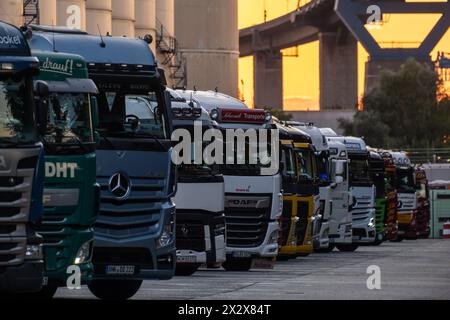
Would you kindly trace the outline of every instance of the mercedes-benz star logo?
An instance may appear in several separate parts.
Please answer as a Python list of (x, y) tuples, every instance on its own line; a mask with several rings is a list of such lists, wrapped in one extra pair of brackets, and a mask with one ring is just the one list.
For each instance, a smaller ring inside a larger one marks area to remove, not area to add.
[(128, 176), (123, 173), (119, 173), (121, 172), (115, 174), (110, 178), (109, 183), (109, 191), (115, 196), (117, 200), (124, 200), (128, 198), (131, 192), (131, 181)]

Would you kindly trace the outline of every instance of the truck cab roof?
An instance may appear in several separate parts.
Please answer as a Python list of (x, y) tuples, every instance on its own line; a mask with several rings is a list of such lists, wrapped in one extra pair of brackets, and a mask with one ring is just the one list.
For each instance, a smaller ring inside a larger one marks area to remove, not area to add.
[(247, 105), (241, 101), (233, 97), (229, 96), (225, 94), (214, 91), (205, 91), (183, 90), (176, 90), (177, 94), (189, 101), (192, 97), (192, 99), (198, 101), (202, 107), (209, 111), (213, 109), (221, 108), (240, 109), (250, 109)]
[(329, 149), (327, 139), (320, 129), (309, 123), (297, 122), (289, 122), (288, 120), (287, 124), (291, 126), (301, 130), (306, 133), (311, 137), (312, 142), (317, 152), (328, 151)]
[[(83, 57), (89, 64), (93, 63), (126, 64), (133, 65), (156, 66), (157, 65), (155, 57), (149, 46), (144, 40), (122, 37), (118, 37), (91, 35), (85, 32), (70, 29), (63, 27), (39, 27), (33, 26), (29, 35), (29, 43), (32, 48), (45, 51), (68, 52), (77, 54)], [(128, 50), (122, 50), (125, 46)]]
[(31, 56), (31, 52), (28, 44), (22, 32), (16, 27), (10, 24), (0, 21), (0, 60), (2, 63), (0, 66), (0, 74), (20, 74), (24, 72), (31, 72), (33, 76), (39, 72), (39, 64), (37, 58)]
[(364, 155), (364, 156), (368, 155), (368, 151), (365, 142), (362, 138), (347, 136), (348, 137), (340, 136), (334, 136), (326, 138), (329, 142), (332, 141), (339, 142), (345, 145), (346, 148), (349, 155)]

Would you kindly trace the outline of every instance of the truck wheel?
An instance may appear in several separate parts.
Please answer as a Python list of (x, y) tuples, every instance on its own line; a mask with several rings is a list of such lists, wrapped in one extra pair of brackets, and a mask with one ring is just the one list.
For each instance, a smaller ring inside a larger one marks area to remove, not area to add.
[(227, 261), (222, 264), (223, 268), (227, 271), (237, 272), (238, 271), (249, 271), (251, 268), (252, 264), (252, 260), (251, 258), (247, 259), (243, 259), (229, 258)]
[(336, 245), (339, 251), (346, 252), (354, 252), (358, 247), (358, 245), (356, 244), (350, 244), (346, 245)]
[(129, 299), (135, 295), (139, 290), (142, 284), (143, 280), (93, 280), (88, 286), (90, 291), (98, 298), (104, 300), (125, 300)]
[(287, 255), (278, 255), (276, 259), (278, 260), (276, 261), (287, 261), (292, 258), (294, 258)]
[(194, 274), (198, 269), (200, 266), (200, 264), (177, 264), (176, 266), (175, 275), (178, 276), (190, 276)]

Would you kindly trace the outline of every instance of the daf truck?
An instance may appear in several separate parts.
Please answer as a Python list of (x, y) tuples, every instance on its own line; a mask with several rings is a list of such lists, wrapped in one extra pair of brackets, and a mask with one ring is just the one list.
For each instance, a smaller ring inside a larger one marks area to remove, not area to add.
[(84, 285), (90, 282), (93, 276), (92, 256), (94, 240), (94, 227), (99, 207), (100, 188), (96, 181), (96, 164), (94, 127), (98, 124), (97, 105), (94, 96), (98, 93), (96, 85), (88, 76), (87, 65), (80, 56), (56, 52), (35, 50), (33, 54), (40, 60), (40, 74), (34, 81), (46, 81), (49, 87), (49, 96), (40, 106), (46, 109), (44, 123), (38, 123), (40, 137), (45, 149), (45, 168), (44, 215), (38, 230), (44, 239), (45, 275), (44, 287), (37, 296), (44, 298), (52, 298), (58, 287), (66, 286), (68, 278), (73, 274), (69, 268), (75, 266), (81, 273), (80, 284)]
[(352, 214), (352, 244), (340, 245), (338, 248), (343, 251), (355, 251), (359, 244), (368, 244), (375, 241), (375, 187), (371, 179), (369, 171), (369, 154), (364, 140), (360, 138), (354, 137), (330, 136), (329, 141), (339, 142), (345, 145), (350, 162), (349, 171), (350, 192), (352, 197), (350, 210)]
[[(222, 266), (229, 271), (249, 271), (252, 267), (265, 268), (271, 268), (278, 253), (279, 224), (278, 220), (282, 212), (281, 176), (279, 170), (270, 174), (263, 174), (263, 169), (268, 165), (258, 158), (255, 165), (245, 161), (244, 164), (238, 164), (236, 160), (241, 157), (249, 158), (250, 143), (245, 143), (243, 148), (239, 150), (233, 149), (233, 154), (226, 154), (230, 161), (224, 161), (220, 171), (224, 175), (225, 185), (226, 252), (226, 261)], [(216, 91), (179, 91), (183, 97), (197, 102), (210, 113), (212, 119), (218, 123), (225, 136), (227, 129), (236, 130), (241, 129), (245, 134), (249, 129), (260, 130), (269, 130), (273, 127), (271, 115), (264, 110), (251, 110), (241, 101)], [(272, 160), (278, 167), (278, 155), (271, 154)], [(271, 150), (273, 146), (269, 145), (265, 149)], [(225, 144), (234, 142), (225, 140)], [(278, 143), (278, 135), (274, 140)]]
[[(37, 292), (42, 289), (43, 277), (43, 258), (42, 237), (37, 234), (37, 227), (40, 222), (43, 210), (42, 205), (42, 198), (44, 182), (44, 151), (39, 139), (37, 127), (35, 120), (41, 110), (35, 107), (33, 91), (33, 77), (39, 73), (39, 62), (37, 58), (31, 56), (31, 52), (27, 42), (19, 29), (4, 22), (0, 22), (0, 294), (5, 294), (7, 298), (11, 293), (24, 293)], [(36, 94), (44, 99), (49, 91), (45, 83), (39, 83), (36, 87)]]
[(201, 265), (210, 266), (219, 266), (226, 261), (225, 244), (225, 221), (224, 206), (225, 186), (223, 176), (218, 165), (207, 165), (202, 158), (196, 159), (196, 147), (203, 153), (205, 146), (203, 142), (203, 134), (209, 130), (215, 129), (217, 125), (210, 117), (208, 112), (199, 106), (197, 102), (187, 100), (179, 95), (174, 90), (169, 90), (172, 98), (173, 130), (185, 130), (190, 134), (192, 147), (190, 162), (178, 165), (178, 181), (177, 192), (174, 198), (176, 209), (177, 228), (176, 233), (177, 260), (176, 267), (176, 275), (187, 276), (194, 274)]
[(417, 205), (416, 188), (414, 180), (414, 169), (409, 158), (405, 152), (391, 152), (396, 168), (396, 188), (398, 196), (398, 203), (397, 207), (398, 211), (398, 240), (406, 239), (413, 240), (417, 239), (417, 226), (416, 222), (417, 210)]
[[(164, 74), (159, 68), (147, 41), (122, 37), (104, 37), (62, 27), (34, 27), (31, 44), (35, 49), (70, 53), (82, 56), (88, 65), (89, 76), (95, 83), (99, 91), (97, 96), (99, 113), (99, 124), (97, 128), (100, 138), (96, 153), (96, 165), (97, 181), (101, 188), (99, 216), (95, 225), (94, 251), (93, 255), (94, 277), (89, 287), (93, 294), (102, 299), (127, 299), (137, 293), (143, 281), (149, 279), (171, 279), (175, 269), (175, 206), (171, 199), (176, 194), (176, 182), (175, 167), (171, 160), (172, 148), (170, 138), (171, 129), (170, 96), (166, 91)], [(149, 103), (136, 103), (136, 97), (144, 97)]]

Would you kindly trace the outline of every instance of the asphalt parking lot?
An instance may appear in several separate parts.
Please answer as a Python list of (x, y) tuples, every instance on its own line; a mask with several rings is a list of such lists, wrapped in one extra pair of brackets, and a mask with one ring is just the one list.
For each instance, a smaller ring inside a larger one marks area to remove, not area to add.
[[(253, 270), (249, 272), (227, 272), (223, 270), (211, 270), (203, 269), (190, 277), (176, 277), (169, 281), (146, 281), (134, 299), (147, 300), (165, 299), (200, 300), (229, 299), (234, 300), (257, 299), (280, 299), (284, 300), (315, 299), (333, 300), (338, 299), (450, 299), (450, 240), (417, 240), (398, 243), (385, 243), (377, 247), (360, 247), (355, 253), (344, 253), (336, 251), (326, 254), (316, 254), (283, 262), (277, 262), (273, 270)], [(56, 298), (90, 299), (94, 298), (86, 287), (80, 290), (70, 291), (66, 289), (59, 289)], [(381, 289), (368, 290), (367, 279), (371, 276), (367, 272), (368, 266), (378, 266), (380, 270)]]

